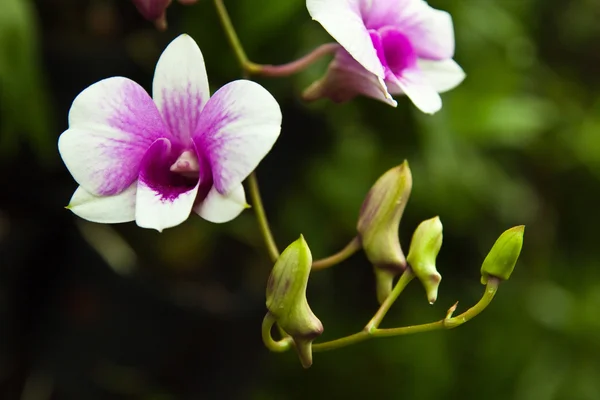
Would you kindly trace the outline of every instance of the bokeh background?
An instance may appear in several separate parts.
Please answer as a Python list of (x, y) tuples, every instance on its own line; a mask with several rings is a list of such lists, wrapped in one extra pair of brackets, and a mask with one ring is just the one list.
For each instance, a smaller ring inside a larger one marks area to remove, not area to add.
[[(451, 11), (456, 26), (456, 59), (469, 75), (461, 86), (443, 96), (444, 109), (433, 117), (421, 114), (403, 97), (396, 109), (364, 97), (340, 106), (324, 100), (308, 105), (299, 100), (299, 93), (326, 70), (326, 58), (293, 78), (259, 80), (281, 103), (284, 115), (282, 136), (257, 171), (265, 203), (280, 248), (304, 234), (316, 259), (338, 251), (354, 235), (358, 209), (370, 186), (382, 172), (408, 159), (413, 173), (414, 189), (399, 231), (405, 249), (418, 222), (438, 214), (444, 224), (444, 243), (437, 263), (443, 279), (437, 304), (429, 306), (418, 282), (410, 285), (383, 324), (388, 327), (435, 321), (458, 299), (460, 311), (478, 301), (483, 289), (479, 282), (479, 266), (497, 236), (512, 225), (526, 224), (525, 245), (515, 272), (486, 312), (458, 329), (397, 338), (378, 339), (336, 351), (316, 354), (313, 367), (303, 371), (294, 353), (270, 354), (260, 340), (265, 284), (271, 267), (251, 210), (229, 224), (213, 225), (196, 217), (161, 234), (129, 224), (106, 226), (85, 222), (64, 209), (76, 185), (61, 162), (56, 146), (58, 135), (66, 128), (69, 105), (81, 90), (100, 79), (118, 75), (129, 77), (150, 89), (155, 62), (167, 43), (183, 31), (192, 35), (204, 52), (212, 91), (241, 74), (218, 23), (213, 5), (207, 0), (187, 8), (175, 3), (168, 11), (169, 30), (160, 34), (126, 0), (0, 0), (0, 398), (9, 400), (182, 399), (380, 399), (600, 400), (600, 252), (598, 231), (600, 195), (600, 2), (596, 0), (431, 0), (432, 6)], [(227, 5), (251, 60), (261, 63), (285, 63), (332, 39), (311, 19), (302, 0), (227, 0)], [(371, 267), (361, 253), (340, 266), (311, 275), (309, 304), (325, 325), (325, 341), (360, 330), (377, 308)]]

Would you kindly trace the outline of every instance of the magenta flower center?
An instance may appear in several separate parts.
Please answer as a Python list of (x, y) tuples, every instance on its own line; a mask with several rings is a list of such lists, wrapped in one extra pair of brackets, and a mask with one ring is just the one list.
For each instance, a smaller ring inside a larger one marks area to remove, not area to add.
[(190, 149), (164, 138), (156, 140), (146, 153), (142, 161), (140, 172), (140, 179), (147, 185), (160, 195), (163, 200), (171, 200), (192, 189), (200, 182), (200, 186), (197, 201), (203, 200), (212, 186), (212, 174), (210, 166), (205, 157), (199, 157), (195, 149)]
[(398, 78), (402, 76), (403, 71), (416, 66), (417, 60), (417, 56), (412, 44), (405, 34), (395, 27), (386, 26), (376, 30), (369, 30), (373, 45), (377, 52), (378, 57), (383, 67), (386, 74), (386, 79), (394, 77)]

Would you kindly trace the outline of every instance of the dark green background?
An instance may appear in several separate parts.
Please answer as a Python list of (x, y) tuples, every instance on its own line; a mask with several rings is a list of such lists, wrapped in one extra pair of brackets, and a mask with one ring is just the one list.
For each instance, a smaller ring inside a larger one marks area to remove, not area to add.
[[(325, 72), (326, 59), (293, 78), (259, 80), (280, 101), (284, 116), (282, 136), (257, 171), (268, 213), (280, 248), (304, 234), (316, 259), (338, 250), (353, 236), (358, 209), (371, 184), (386, 170), (408, 158), (415, 185), (399, 231), (405, 249), (418, 222), (439, 214), (444, 226), (444, 242), (437, 264), (443, 279), (437, 304), (429, 306), (418, 282), (411, 284), (383, 324), (390, 327), (438, 320), (457, 299), (461, 311), (477, 301), (483, 289), (479, 282), (479, 266), (497, 236), (512, 225), (526, 224), (525, 245), (515, 272), (486, 312), (457, 330), (371, 341), (333, 352), (316, 354), (313, 367), (304, 371), (293, 353), (271, 354), (261, 345), (260, 326), (264, 311), (264, 289), (270, 266), (251, 210), (225, 225), (213, 225), (196, 217), (161, 234), (129, 224), (108, 226), (86, 223), (64, 208), (76, 186), (57, 154), (56, 140), (67, 127), (67, 111), (74, 97), (87, 86), (105, 77), (123, 75), (150, 89), (154, 65), (164, 46), (181, 32), (189, 33), (204, 51), (212, 91), (241, 75), (209, 0), (187, 8), (175, 3), (168, 11), (170, 30), (161, 34), (139, 16), (129, 0), (0, 0), (0, 341), (0, 399), (100, 399), (382, 399), (600, 400), (600, 268), (599, 255), (600, 151), (600, 2), (596, 0), (431, 0), (431, 6), (452, 12), (456, 33), (456, 59), (468, 73), (464, 84), (443, 96), (444, 109), (433, 117), (419, 113), (405, 97), (395, 109), (364, 97), (340, 106), (324, 100), (307, 106), (298, 99), (302, 89)], [(261, 63), (286, 63), (331, 40), (319, 24), (311, 21), (302, 0), (228, 0), (227, 5), (251, 60)], [(370, 265), (361, 253), (342, 265), (310, 277), (309, 304), (325, 325), (324, 340), (359, 331), (377, 308)]]

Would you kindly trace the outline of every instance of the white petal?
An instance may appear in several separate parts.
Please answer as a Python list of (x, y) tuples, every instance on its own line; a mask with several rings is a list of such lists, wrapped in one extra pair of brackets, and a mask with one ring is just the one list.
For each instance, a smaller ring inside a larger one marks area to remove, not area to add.
[(257, 83), (244, 80), (238, 80), (225, 85), (212, 96), (203, 111), (197, 133), (194, 138), (199, 154), (208, 158), (211, 167), (213, 178), (213, 184), (220, 194), (226, 194), (239, 186), (242, 182), (257, 166), (270, 150), (280, 134), (282, 117), (280, 108), (277, 102), (269, 92)]
[(408, 1), (404, 0), (405, 5), (400, 7), (395, 26), (401, 29), (407, 36), (410, 40), (418, 56), (424, 58), (439, 60), (453, 58), (455, 47), (454, 29), (451, 15), (447, 12), (435, 9), (431, 7), (423, 0), (412, 0)]
[(199, 116), (210, 96), (208, 81), (203, 55), (196, 43), (190, 36), (184, 34), (179, 36), (170, 43), (161, 55), (156, 67), (153, 84), (153, 97), (164, 120), (173, 135), (185, 141), (191, 138), (197, 126)]
[(139, 172), (139, 164), (145, 152), (158, 137), (167, 135), (163, 122), (150, 96), (136, 83), (123, 77), (115, 77), (100, 81), (84, 90), (74, 101), (69, 113), (69, 129), (60, 136), (58, 146), (61, 157), (76, 181), (85, 189), (95, 195), (111, 195), (119, 193), (131, 185), (136, 179)]
[(119, 194), (110, 196), (95, 196), (79, 186), (73, 195), (67, 207), (69, 209), (78, 216), (89, 221), (100, 223), (120, 223), (133, 221), (135, 218), (135, 206), (137, 182)]
[(190, 191), (180, 193), (176, 198), (165, 198), (158, 192), (140, 180), (138, 181), (136, 203), (135, 218), (137, 225), (143, 228), (157, 229), (161, 233), (164, 229), (176, 226), (184, 222), (189, 217), (198, 191), (198, 184)]
[(422, 60), (424, 59), (418, 60), (418, 65), (424, 77), (433, 87), (439, 94), (450, 90), (458, 86), (463, 81), (466, 76), (463, 70), (454, 60), (450, 59), (440, 61)]
[(245, 209), (249, 207), (246, 202), (243, 185), (240, 185), (225, 196), (218, 192), (215, 187), (212, 187), (207, 196), (201, 203), (194, 207), (194, 211), (206, 220), (215, 223), (223, 223), (234, 219)]
[(320, 23), (329, 34), (357, 61), (370, 72), (381, 78), (384, 78), (384, 70), (374, 48), (369, 34), (361, 17), (361, 7), (360, 0), (307, 0), (306, 4), (309, 12), (312, 18)]
[[(402, 76), (394, 83), (388, 81), (388, 86), (392, 94), (398, 94), (403, 93), (407, 95), (417, 108), (418, 108), (423, 112), (429, 114), (433, 114), (441, 109), (442, 105), (442, 101), (440, 96), (435, 90), (432, 85), (427, 82), (419, 70), (414, 70), (412, 71), (404, 71)], [(394, 89), (391, 88), (397, 85)]]

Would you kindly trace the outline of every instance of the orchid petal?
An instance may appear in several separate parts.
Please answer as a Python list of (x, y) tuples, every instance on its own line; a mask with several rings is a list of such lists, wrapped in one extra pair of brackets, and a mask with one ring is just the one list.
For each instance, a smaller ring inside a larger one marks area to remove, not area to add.
[(454, 32), (451, 14), (444, 11), (434, 9), (422, 0), (361, 0), (361, 12), (365, 25), (369, 29), (379, 29), (386, 26), (398, 28), (409, 38), (417, 53), (420, 57), (438, 60), (454, 57)]
[(183, 222), (189, 217), (197, 195), (200, 181), (196, 178), (195, 183), (176, 173), (170, 171), (170, 167), (178, 158), (179, 152), (168, 139), (157, 139), (152, 145), (145, 155), (141, 167), (137, 189), (135, 220), (139, 227), (155, 229), (159, 231), (175, 226)]
[(246, 202), (243, 185), (241, 184), (226, 195), (222, 195), (215, 187), (211, 188), (211, 189), (206, 197), (201, 203), (194, 207), (194, 211), (207, 221), (215, 223), (223, 223), (234, 219), (245, 209), (249, 207)]
[(386, 103), (394, 107), (397, 107), (397, 102), (393, 99), (388, 91), (384, 82), (375, 75), (366, 70), (347, 53), (341, 50), (330, 64), (325, 77), (314, 83), (303, 92), (303, 99), (307, 101), (313, 101), (323, 97), (330, 98), (333, 102), (342, 103), (350, 100), (361, 94)]
[(418, 64), (419, 68), (426, 79), (439, 94), (450, 90), (456, 87), (465, 79), (466, 75), (462, 68), (453, 60), (449, 59), (441, 61), (434, 61), (419, 59)]
[(129, 187), (137, 178), (140, 162), (145, 152), (156, 139), (167, 135), (166, 129), (155, 105), (150, 97), (140, 85), (126, 78), (115, 77), (103, 80), (92, 85), (79, 94), (74, 101), (69, 113), (69, 129), (60, 136), (58, 146), (62, 159), (75, 180), (87, 191), (95, 195), (112, 195), (117, 194)]
[(135, 218), (135, 206), (137, 182), (134, 182), (131, 186), (120, 193), (116, 195), (108, 196), (96, 196), (90, 193), (80, 186), (75, 191), (67, 207), (76, 215), (88, 221), (99, 223), (120, 223), (133, 221)]
[(201, 111), (210, 97), (208, 80), (203, 56), (196, 42), (189, 36), (183, 33), (169, 44), (162, 54), (157, 64), (153, 84), (153, 97), (163, 118), (171, 133), (185, 143), (189, 141), (196, 129)]
[(307, 0), (307, 8), (312, 18), (320, 23), (327, 32), (359, 63), (370, 72), (381, 78), (384, 78), (384, 70), (374, 48), (368, 31), (361, 17), (361, 0)]
[(196, 135), (194, 140), (199, 151), (208, 159), (212, 172), (213, 184), (218, 192), (225, 195), (238, 186), (257, 166), (270, 150), (279, 136), (282, 117), (280, 108), (277, 102), (269, 92), (257, 83), (245, 80), (238, 80), (225, 85), (212, 96), (203, 111)]
[(433, 114), (441, 109), (442, 105), (442, 101), (440, 96), (431, 84), (430, 85), (418, 69), (403, 71), (402, 76), (392, 81), (387, 81), (391, 94), (406, 94), (414, 104), (418, 108), (423, 112), (429, 114)]
[(445, 11), (437, 10), (429, 6), (425, 1), (419, 0), (408, 1), (406, 7), (400, 8), (399, 22), (396, 26), (404, 32), (410, 40), (418, 56), (422, 58), (426, 58), (436, 60), (441, 60), (453, 57), (455, 48), (454, 28), (451, 15)]

